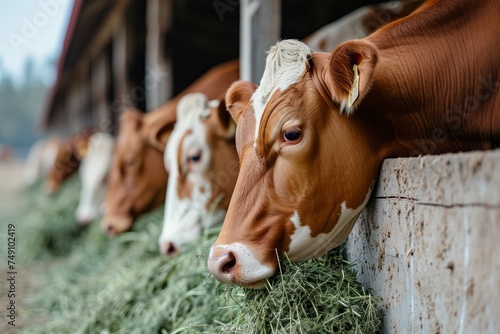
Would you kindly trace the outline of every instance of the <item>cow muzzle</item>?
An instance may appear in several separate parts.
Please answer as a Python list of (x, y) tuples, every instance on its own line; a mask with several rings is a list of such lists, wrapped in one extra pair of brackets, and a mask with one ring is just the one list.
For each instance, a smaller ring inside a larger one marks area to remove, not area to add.
[(232, 244), (225, 246), (212, 246), (208, 260), (208, 268), (211, 274), (219, 281), (223, 283), (230, 283), (250, 288), (259, 289), (264, 288), (266, 283), (266, 279), (274, 275), (276, 269), (272, 266), (261, 264), (249, 248), (242, 244)]
[(55, 193), (58, 189), (59, 188), (59, 184), (55, 181), (51, 179), (48, 179), (44, 182), (43, 187), (46, 194), (51, 195)]
[(133, 221), (132, 217), (120, 216), (115, 216), (111, 215), (109, 216), (105, 216), (101, 222), (101, 227), (104, 233), (112, 237), (124, 232), (130, 229), (132, 225)]
[(96, 217), (95, 215), (85, 215), (77, 213), (75, 214), (75, 218), (78, 224), (84, 226), (91, 224), (92, 222)]

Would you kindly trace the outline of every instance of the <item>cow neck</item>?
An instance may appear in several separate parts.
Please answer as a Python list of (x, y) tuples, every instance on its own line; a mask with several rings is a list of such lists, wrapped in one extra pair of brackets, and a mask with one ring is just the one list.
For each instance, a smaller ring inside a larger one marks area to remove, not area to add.
[[(494, 43), (499, 30), (496, 24), (486, 24), (496, 8), (495, 1), (475, 1), (475, 3), (460, 1), (455, 2), (441, 1), (428, 2), (417, 14), (383, 28), (366, 38), (378, 47), (379, 53), (372, 86), (361, 106), (373, 112), (385, 114), (391, 122), (395, 135), (394, 141), (390, 144), (391, 156), (413, 156), (423, 154), (435, 154), (491, 148), (499, 140), (500, 130), (492, 126), (498, 118), (497, 108), (500, 95), (493, 79), (488, 79), (488, 75), (499, 72), (494, 57), (485, 57)], [(474, 110), (466, 110), (472, 97), (477, 103)], [(483, 29), (496, 29), (485, 36)], [(440, 21), (434, 18), (435, 12), (440, 12)], [(482, 98), (484, 92), (490, 92), (490, 97)], [(425, 7), (436, 6), (433, 13)], [(399, 29), (398, 24), (403, 25), (406, 29)], [(455, 20), (457, 15), (462, 16), (461, 20)], [(455, 50), (465, 50), (457, 54)]]
[(446, 92), (438, 92), (433, 82), (425, 81), (429, 76), (408, 76), (386, 75), (395, 68), (393, 62), (386, 63), (383, 55), (377, 67), (373, 85), (360, 106), (355, 112), (373, 116), (377, 114), (388, 121), (392, 125), (393, 138), (385, 143), (385, 157), (413, 156), (483, 149), (488, 149), (492, 147), (491, 140), (488, 136), (482, 137), (479, 132), (467, 130), (467, 124), (473, 123), (476, 117), (473, 113), (459, 124), (456, 117), (462, 117), (463, 111), (459, 112), (454, 111), (457, 107), (457, 101), (463, 101), (465, 97), (459, 98), (457, 92), (455, 98), (444, 101), (447, 96)]

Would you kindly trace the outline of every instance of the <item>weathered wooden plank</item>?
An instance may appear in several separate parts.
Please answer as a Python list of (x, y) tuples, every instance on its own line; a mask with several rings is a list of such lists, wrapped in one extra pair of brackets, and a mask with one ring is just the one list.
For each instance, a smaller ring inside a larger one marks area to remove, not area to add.
[(111, 120), (111, 111), (109, 108), (108, 94), (107, 94), (110, 83), (109, 72), (110, 74), (108, 59), (106, 54), (103, 53), (92, 60), (91, 67), (91, 89), (92, 103), (95, 114), (95, 122), (102, 131), (109, 131)]
[(280, 39), (281, 19), (281, 0), (273, 0), (269, 1), (259, 0), (243, 0), (240, 4), (240, 57), (241, 65), (240, 76), (242, 79), (251, 81), (257, 84), (262, 76), (265, 66), (266, 51)]
[(172, 25), (173, 0), (148, 0), (147, 5), (147, 18), (146, 55), (146, 75), (145, 79), (146, 99), (146, 109), (149, 111), (167, 102), (173, 96), (172, 65), (172, 55), (166, 51), (165, 38)]
[(500, 333), (500, 203), (500, 150), (494, 151), (400, 159), (389, 159), (384, 162), (376, 188), (368, 205), (358, 220), (348, 239), (348, 256), (350, 260), (355, 260), (360, 282), (383, 300), (385, 310), (384, 333)]

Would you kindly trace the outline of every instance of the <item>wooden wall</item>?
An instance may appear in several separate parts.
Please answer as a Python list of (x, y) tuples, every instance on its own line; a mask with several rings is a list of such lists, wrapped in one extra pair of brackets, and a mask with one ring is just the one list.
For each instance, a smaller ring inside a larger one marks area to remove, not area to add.
[(384, 162), (376, 188), (367, 207), (362, 213), (348, 239), (348, 256), (351, 261), (355, 261), (360, 281), (371, 293), (382, 298), (385, 313), (384, 322), (384, 333), (498, 333), (500, 323), (500, 150), (413, 158), (388, 159)]

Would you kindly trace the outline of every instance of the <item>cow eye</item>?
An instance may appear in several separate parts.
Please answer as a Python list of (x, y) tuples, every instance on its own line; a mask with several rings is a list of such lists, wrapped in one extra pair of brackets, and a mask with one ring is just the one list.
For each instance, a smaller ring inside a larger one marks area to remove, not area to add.
[(284, 131), (283, 134), (283, 140), (286, 142), (294, 142), (298, 141), (301, 137), (302, 133), (301, 130), (296, 128), (297, 129), (288, 130)]
[(200, 151), (198, 151), (193, 154), (188, 155), (187, 159), (187, 163), (189, 164), (193, 164), (197, 163), (201, 160), (202, 154), (202, 152)]

